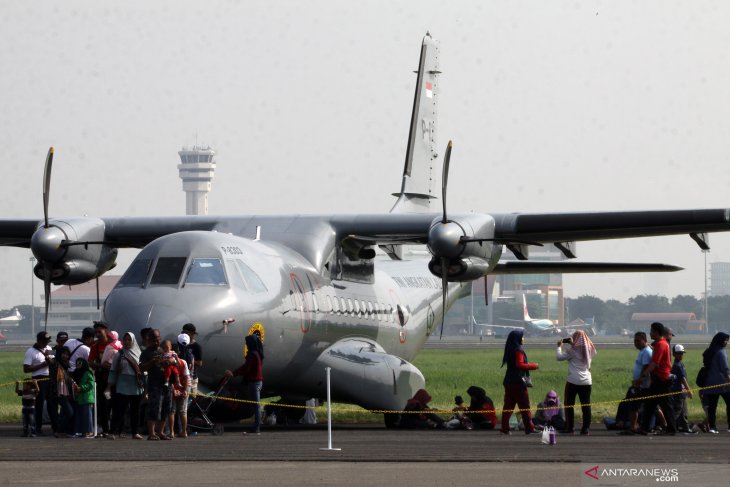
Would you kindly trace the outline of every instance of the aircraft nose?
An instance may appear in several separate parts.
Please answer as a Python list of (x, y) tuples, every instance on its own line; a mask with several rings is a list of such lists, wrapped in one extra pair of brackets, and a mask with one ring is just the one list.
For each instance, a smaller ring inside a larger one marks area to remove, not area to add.
[(170, 306), (155, 304), (147, 304), (128, 307), (110, 316), (108, 312), (106, 317), (110, 324), (118, 331), (129, 331), (138, 332), (143, 328), (149, 327), (159, 329), (163, 337), (169, 334), (179, 332), (184, 324), (192, 321), (188, 315), (182, 311)]

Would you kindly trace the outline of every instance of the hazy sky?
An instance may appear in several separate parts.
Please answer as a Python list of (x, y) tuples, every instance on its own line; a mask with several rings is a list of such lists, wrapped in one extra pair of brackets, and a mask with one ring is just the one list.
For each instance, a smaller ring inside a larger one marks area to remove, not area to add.
[[(568, 211), (730, 207), (730, 2), (610, 1), (455, 2), (229, 1), (15, 1), (0, 1), (0, 132), (4, 141), (0, 155), (0, 217), (42, 217), (41, 181), (47, 147), (56, 146), (51, 197), (51, 216), (81, 215), (108, 216), (183, 215), (184, 197), (176, 168), (180, 146), (203, 142), (218, 150), (218, 165), (209, 204), (211, 214), (382, 212), (392, 207), (392, 192), (399, 190), (421, 37), (429, 30), (441, 43), (439, 143), (455, 140), (449, 184), (449, 211)], [(695, 243), (687, 236), (578, 244), (581, 260), (668, 262), (688, 269), (671, 275), (572, 276), (565, 279), (567, 296), (586, 294), (622, 299), (638, 293), (699, 294), (703, 291), (703, 256)], [(30, 250), (1, 248), (0, 308), (30, 301)], [(730, 259), (730, 236), (714, 234), (708, 262)], [(127, 264), (134, 254), (126, 251), (120, 262)]]

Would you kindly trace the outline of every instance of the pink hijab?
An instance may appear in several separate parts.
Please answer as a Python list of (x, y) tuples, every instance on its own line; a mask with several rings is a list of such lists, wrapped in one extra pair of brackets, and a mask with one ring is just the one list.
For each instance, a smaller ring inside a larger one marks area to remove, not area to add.
[(592, 359), (597, 353), (595, 346), (584, 330), (576, 330), (572, 337), (573, 343), (572, 348), (576, 356), (585, 362), (590, 369)]

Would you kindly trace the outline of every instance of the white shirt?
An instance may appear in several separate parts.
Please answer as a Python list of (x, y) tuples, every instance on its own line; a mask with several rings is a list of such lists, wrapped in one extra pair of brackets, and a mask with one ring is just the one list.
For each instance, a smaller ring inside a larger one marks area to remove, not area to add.
[(576, 356), (572, 348), (569, 348), (567, 352), (563, 352), (560, 346), (556, 350), (556, 360), (561, 361), (568, 360), (568, 373), (567, 382), (576, 385), (592, 385), (592, 376), (590, 371), (586, 362)]
[[(33, 346), (27, 349), (24, 358), (23, 365), (34, 366), (42, 363), (46, 363), (46, 356), (44, 353)], [(44, 376), (44, 377), (49, 375), (49, 369), (47, 365), (31, 373), (33, 378)], [(46, 346), (44, 350), (49, 353), (52, 350), (50, 346)]]
[(90, 349), (88, 346), (84, 345), (82, 341), (77, 339), (69, 339), (64, 346), (68, 348), (72, 353), (69, 362), (69, 372), (74, 372), (76, 368), (76, 361), (78, 358), (82, 358), (88, 361), (88, 358), (90, 354)]

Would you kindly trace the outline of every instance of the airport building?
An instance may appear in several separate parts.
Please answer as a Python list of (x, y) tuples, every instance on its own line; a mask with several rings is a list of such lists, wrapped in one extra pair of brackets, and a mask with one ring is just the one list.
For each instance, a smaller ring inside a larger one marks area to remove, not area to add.
[(191, 148), (184, 148), (178, 152), (181, 162), (178, 166), (179, 176), (183, 183), (183, 189), (186, 193), (186, 215), (208, 215), (208, 193), (210, 192), (216, 167), (215, 152), (209, 145), (205, 147), (196, 145)]
[[(72, 339), (80, 337), (82, 329), (92, 325), (92, 321), (101, 319), (104, 301), (119, 280), (121, 276), (117, 275), (104, 275), (99, 278), (99, 301), (101, 309), (97, 309), (97, 298), (96, 281), (94, 280), (78, 285), (60, 287), (51, 293), (51, 308), (49, 312), (48, 331), (54, 338), (57, 331), (66, 331)], [(46, 317), (41, 316), (42, 322)]]
[(710, 283), (708, 292), (709, 296), (721, 296), (730, 295), (730, 262), (715, 262), (710, 264)]

